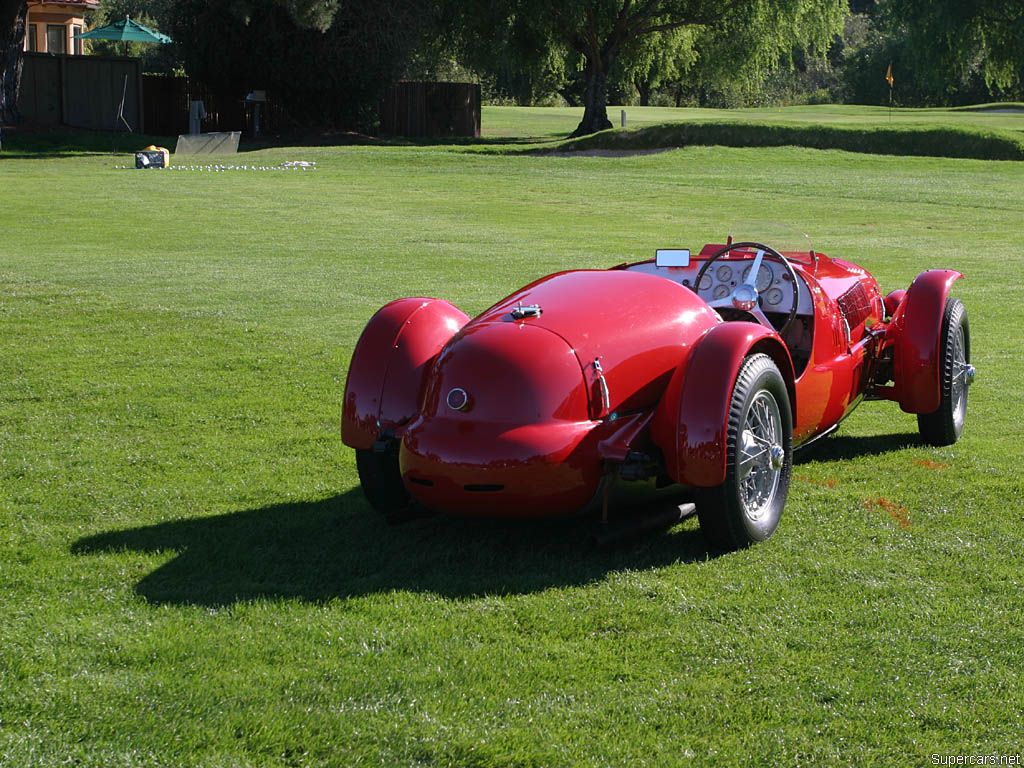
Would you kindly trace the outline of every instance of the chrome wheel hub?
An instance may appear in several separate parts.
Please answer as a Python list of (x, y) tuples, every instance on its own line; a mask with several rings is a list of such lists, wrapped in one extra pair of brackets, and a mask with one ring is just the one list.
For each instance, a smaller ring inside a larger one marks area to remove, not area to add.
[(975, 376), (975, 368), (966, 361), (966, 348), (964, 332), (962, 325), (957, 331), (954, 341), (951, 398), (953, 406), (953, 417), (956, 424), (962, 424), (965, 418), (968, 386), (973, 383)]
[(752, 521), (757, 521), (769, 511), (779, 485), (781, 472), (785, 462), (785, 451), (782, 445), (782, 421), (777, 402), (771, 393), (762, 389), (753, 399), (747, 412), (740, 434), (738, 464), (738, 474), (740, 485), (740, 497), (745, 515)]

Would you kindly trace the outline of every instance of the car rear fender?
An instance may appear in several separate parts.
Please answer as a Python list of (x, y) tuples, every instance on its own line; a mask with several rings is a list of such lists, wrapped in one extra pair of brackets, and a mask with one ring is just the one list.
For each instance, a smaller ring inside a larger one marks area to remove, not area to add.
[(756, 323), (739, 321), (723, 323), (712, 328), (696, 343), (687, 360), (683, 361), (675, 372), (655, 412), (651, 427), (652, 438), (664, 455), (668, 474), (674, 481), (692, 486), (710, 487), (724, 483), (726, 470), (726, 452), (725, 439), (732, 389), (744, 359), (751, 354), (766, 353), (772, 358), (786, 382), (792, 413), (796, 411), (793, 363), (787, 349), (777, 333)]
[(943, 316), (947, 299), (953, 283), (964, 275), (954, 270), (929, 270), (918, 275), (895, 308), (884, 344), (893, 348), (893, 364), (894, 398), (904, 412), (922, 414), (933, 413), (941, 403), (939, 347)]
[(446, 301), (427, 298), (403, 298), (385, 305), (369, 321), (357, 343), (348, 371), (343, 402), (341, 432), (343, 444), (353, 448), (364, 450), (371, 448), (383, 431), (395, 428), (411, 419), (419, 410), (427, 371), (443, 347), (469, 320), (468, 316)]

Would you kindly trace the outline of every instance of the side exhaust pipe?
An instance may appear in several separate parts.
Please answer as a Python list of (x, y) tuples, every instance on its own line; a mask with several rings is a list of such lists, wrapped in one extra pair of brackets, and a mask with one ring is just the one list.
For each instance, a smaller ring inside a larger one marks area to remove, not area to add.
[(697, 506), (691, 502), (677, 505), (672, 505), (667, 508), (659, 505), (622, 521), (616, 522), (601, 523), (599, 529), (592, 534), (588, 540), (591, 545), (600, 548), (606, 548), (627, 539), (632, 538), (649, 531), (667, 528), (695, 514)]

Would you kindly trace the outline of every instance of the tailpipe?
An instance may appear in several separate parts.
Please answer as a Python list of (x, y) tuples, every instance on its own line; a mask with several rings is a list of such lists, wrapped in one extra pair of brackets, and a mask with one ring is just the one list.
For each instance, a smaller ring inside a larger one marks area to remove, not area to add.
[(602, 522), (598, 530), (591, 534), (588, 540), (591, 545), (598, 548), (606, 548), (649, 531), (667, 528), (695, 514), (697, 508), (693, 502), (672, 505), (667, 508), (660, 506), (618, 522)]

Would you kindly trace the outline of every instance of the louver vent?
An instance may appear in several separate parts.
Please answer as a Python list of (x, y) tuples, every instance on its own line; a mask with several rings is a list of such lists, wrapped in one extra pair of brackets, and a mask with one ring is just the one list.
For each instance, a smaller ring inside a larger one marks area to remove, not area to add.
[(857, 282), (854, 286), (839, 297), (838, 302), (839, 307), (851, 329), (861, 324), (871, 313), (871, 303), (867, 292), (861, 282)]

